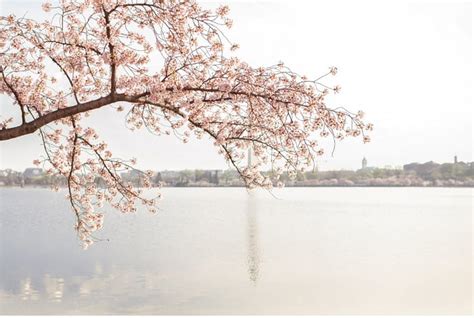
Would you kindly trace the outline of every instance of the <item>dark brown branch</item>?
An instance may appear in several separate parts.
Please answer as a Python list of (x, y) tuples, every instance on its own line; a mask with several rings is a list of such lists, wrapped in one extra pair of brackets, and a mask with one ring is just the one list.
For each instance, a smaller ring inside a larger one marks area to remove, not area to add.
[(55, 121), (81, 113), (96, 109), (118, 102), (132, 102), (130, 103), (138, 102), (140, 98), (148, 95), (148, 93), (144, 93), (132, 96), (122, 94), (113, 94), (91, 101), (64, 108), (51, 112), (29, 122), (16, 127), (0, 130), (0, 140), (7, 140), (33, 133), (40, 128)]
[(92, 47), (87, 47), (83, 45), (79, 44), (72, 44), (70, 43), (53, 40), (48, 40), (44, 41), (45, 45), (47, 43), (51, 43), (63, 45), (73, 47), (78, 47), (87, 51), (88, 50), (92, 51), (98, 55), (99, 55), (103, 54), (97, 49)]
[(104, 13), (104, 17), (106, 24), (106, 34), (108, 42), (108, 45), (110, 57), (111, 81), (111, 94), (115, 93), (116, 87), (116, 67), (114, 51), (114, 46), (112, 45), (111, 38), (110, 17), (109, 19), (110, 12), (108, 12), (104, 9), (103, 8)]

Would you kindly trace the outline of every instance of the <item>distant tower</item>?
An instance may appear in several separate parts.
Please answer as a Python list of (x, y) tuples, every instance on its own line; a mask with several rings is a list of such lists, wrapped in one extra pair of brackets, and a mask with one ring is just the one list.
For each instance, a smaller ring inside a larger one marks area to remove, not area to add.
[(362, 161), (362, 169), (366, 169), (367, 167), (367, 159), (364, 157)]
[(456, 154), (454, 157), (454, 163), (457, 164), (458, 163), (458, 159)]
[(252, 167), (253, 161), (253, 154), (252, 147), (249, 147), (248, 150), (248, 163), (247, 167), (250, 168)]

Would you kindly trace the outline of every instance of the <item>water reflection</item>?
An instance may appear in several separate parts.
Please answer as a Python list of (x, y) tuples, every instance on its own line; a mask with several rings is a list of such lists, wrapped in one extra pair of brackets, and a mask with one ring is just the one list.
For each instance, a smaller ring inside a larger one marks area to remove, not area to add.
[[(158, 288), (167, 278), (155, 271), (142, 272), (142, 270), (132, 271), (127, 268), (111, 267), (104, 273), (101, 264), (97, 264), (93, 273), (87, 276), (72, 276), (65, 279), (45, 273), (39, 281), (35, 281), (28, 277), (19, 281), (19, 291), (0, 289), (0, 314), (15, 314), (19, 312), (30, 314), (52, 314), (63, 313), (61, 314), (128, 312), (126, 311), (139, 312), (150, 309), (140, 307), (140, 303), (128, 303), (123, 299), (129, 299), (131, 294), (140, 296), (149, 299), (149, 303), (153, 303), (153, 299), (163, 297)], [(177, 281), (178, 277), (169, 277), (168, 286)], [(112, 295), (113, 299), (103, 300), (107, 299), (107, 295)], [(81, 311), (77, 311), (78, 306), (81, 306)], [(96, 302), (99, 298), (103, 302)]]
[[(29, 277), (20, 280), (20, 284), (19, 295), (21, 300), (26, 301), (36, 301), (44, 297), (53, 302), (59, 303), (63, 301), (65, 282), (63, 278), (53, 277), (49, 274), (45, 274), (43, 278), (42, 283), (36, 284)], [(15, 297), (15, 292), (3, 290), (2, 294)]]
[(51, 277), (49, 274), (46, 274), (44, 278), (44, 286), (45, 292), (49, 300), (59, 303), (62, 301), (64, 293), (64, 279), (62, 278)]
[(255, 191), (250, 191), (248, 196), (247, 207), (247, 235), (248, 257), (248, 273), (250, 279), (255, 285), (258, 279), (260, 267), (260, 254), (258, 234), (257, 205), (257, 199)]
[(20, 282), (21, 298), (23, 300), (37, 300), (38, 298), (38, 291), (33, 288), (30, 278), (26, 278)]
[[(130, 217), (110, 212), (103, 235), (112, 239), (106, 244), (98, 244), (87, 251), (80, 250), (70, 227), (74, 220), (62, 195), (39, 189), (0, 189), (0, 314), (170, 314), (389, 314), (468, 314), (472, 307), (472, 246), (471, 242), (472, 196), (470, 189), (283, 189), (284, 200), (277, 200), (263, 192), (224, 188), (220, 189), (169, 189), (162, 213), (155, 216), (142, 213)], [(210, 205), (210, 197), (216, 201)]]

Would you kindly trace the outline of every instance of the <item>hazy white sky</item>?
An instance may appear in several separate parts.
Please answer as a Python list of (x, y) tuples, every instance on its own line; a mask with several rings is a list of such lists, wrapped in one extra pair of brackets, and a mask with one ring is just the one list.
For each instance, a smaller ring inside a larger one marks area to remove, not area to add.
[[(370, 166), (401, 165), (411, 162), (451, 162), (456, 153), (461, 161), (472, 161), (473, 136), (472, 131), (473, 100), (472, 39), (472, 3), (455, 1), (444, 2), (408, 1), (347, 2), (327, 1), (221, 1), (230, 5), (234, 26), (228, 33), (232, 41), (240, 44), (239, 57), (255, 66), (276, 64), (280, 60), (297, 72), (316, 77), (327, 71), (327, 67), (334, 65), (340, 70), (335, 81), (343, 87), (340, 94), (329, 99), (330, 106), (344, 106), (352, 110), (365, 110), (367, 120), (375, 125), (371, 143), (364, 144), (358, 140), (347, 139), (338, 144), (333, 157), (329, 153), (320, 159), (320, 168), (325, 169), (359, 168), (362, 157), (367, 156)], [(208, 169), (222, 169), (227, 167), (223, 158), (218, 155), (210, 140), (193, 140), (185, 145), (173, 137), (154, 137), (145, 132), (132, 132), (126, 129), (122, 115), (102, 108), (90, 118), (116, 155), (138, 158), (139, 167), (156, 170), (193, 168)], [(31, 135), (0, 143), (1, 159), (0, 168), (12, 168), (20, 170), (31, 165), (32, 161), (42, 155), (39, 138)], [(41, 1), (0, 0), (1, 14), (24, 14), (27, 10), (30, 17), (42, 17), (39, 9)], [(2, 97), (0, 101), (2, 112), (11, 105), (10, 101)], [(215, 7), (216, 3), (205, 1), (202, 5)]]

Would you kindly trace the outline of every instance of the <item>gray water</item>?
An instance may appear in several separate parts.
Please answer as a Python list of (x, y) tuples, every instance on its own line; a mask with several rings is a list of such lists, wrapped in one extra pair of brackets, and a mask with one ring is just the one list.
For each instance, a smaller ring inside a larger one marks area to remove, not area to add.
[(106, 211), (105, 229), (99, 235), (110, 240), (95, 244), (86, 252), (80, 248), (73, 229), (74, 219), (63, 193), (55, 193), (45, 189), (26, 189), (0, 188), (0, 314), (468, 314), (472, 312), (472, 223), (473, 189), (419, 188), (291, 188), (273, 191), (276, 198), (264, 191), (248, 193), (244, 188), (171, 188), (162, 190), (164, 197), (157, 216), (141, 211), (133, 215), (122, 215), (113, 211)]

